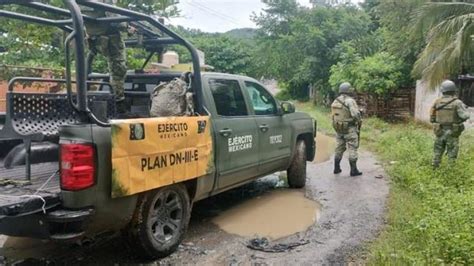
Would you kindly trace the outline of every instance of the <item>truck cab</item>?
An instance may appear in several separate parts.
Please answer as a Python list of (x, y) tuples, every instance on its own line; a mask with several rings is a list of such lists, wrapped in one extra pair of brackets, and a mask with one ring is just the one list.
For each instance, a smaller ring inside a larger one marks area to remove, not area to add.
[[(297, 138), (303, 138), (304, 132), (313, 132), (313, 124), (307, 123), (307, 128), (301, 128), (301, 133), (294, 129), (301, 125), (296, 125), (298, 117), (309, 121), (312, 119), (303, 114), (296, 114), (291, 112), (295, 110), (283, 110), (281, 105), (268, 91), (264, 86), (254, 79), (247, 77), (226, 74), (210, 73), (203, 73), (203, 84), (206, 105), (211, 114), (215, 141), (218, 174), (217, 183), (217, 189), (221, 190), (238, 185), (256, 177), (267, 175), (279, 170), (286, 170), (292, 157)], [(310, 150), (308, 158), (313, 158), (314, 142), (310, 140), (307, 144)], [(309, 140), (312, 136), (307, 136)], [(286, 103), (282, 106), (290, 104)]]

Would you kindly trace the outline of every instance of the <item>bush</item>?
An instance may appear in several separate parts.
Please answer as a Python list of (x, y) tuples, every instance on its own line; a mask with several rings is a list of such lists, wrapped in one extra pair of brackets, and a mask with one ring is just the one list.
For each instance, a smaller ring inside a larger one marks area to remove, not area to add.
[(386, 52), (380, 52), (368, 57), (361, 59), (357, 56), (350, 53), (347, 57), (351, 60), (341, 62), (331, 67), (330, 85), (335, 89), (343, 82), (347, 81), (352, 83), (358, 92), (366, 92), (371, 94), (384, 95), (392, 92), (402, 85), (403, 81), (402, 71), (403, 67), (401, 61)]

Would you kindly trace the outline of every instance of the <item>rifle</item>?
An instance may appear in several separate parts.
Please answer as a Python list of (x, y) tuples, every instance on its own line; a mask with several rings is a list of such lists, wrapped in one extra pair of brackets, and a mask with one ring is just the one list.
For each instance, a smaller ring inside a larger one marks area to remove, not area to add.
[(358, 123), (358, 134), (357, 132), (358, 136), (358, 145), (360, 145), (360, 141), (361, 129), (362, 125), (362, 121), (361, 119)]

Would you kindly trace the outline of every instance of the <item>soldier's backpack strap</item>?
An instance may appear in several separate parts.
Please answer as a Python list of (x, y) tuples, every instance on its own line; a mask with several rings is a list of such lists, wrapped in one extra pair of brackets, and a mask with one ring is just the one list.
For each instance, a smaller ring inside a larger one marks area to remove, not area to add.
[(338, 98), (336, 98), (336, 102), (337, 101), (340, 103), (350, 112), (350, 108), (342, 101)]
[(442, 109), (452, 103), (458, 99), (456, 98), (453, 99), (446, 103), (440, 106), (435, 108), (436, 111), (438, 111)]

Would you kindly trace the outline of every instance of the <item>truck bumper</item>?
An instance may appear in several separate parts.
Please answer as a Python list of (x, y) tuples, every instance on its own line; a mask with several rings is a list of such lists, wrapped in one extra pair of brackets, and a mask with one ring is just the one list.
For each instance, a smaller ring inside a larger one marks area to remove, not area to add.
[(90, 219), (94, 214), (94, 209), (90, 208), (79, 210), (68, 210), (58, 209), (45, 214), (41, 213), (30, 214), (21, 216), (5, 216), (0, 218), (0, 233), (10, 236), (24, 237), (28, 237), (46, 239), (60, 240), (64, 241), (77, 239), (81, 237), (85, 234), (85, 230)]

